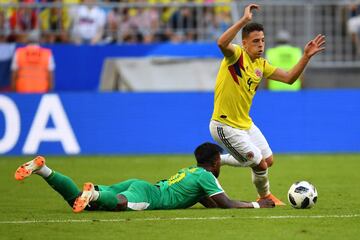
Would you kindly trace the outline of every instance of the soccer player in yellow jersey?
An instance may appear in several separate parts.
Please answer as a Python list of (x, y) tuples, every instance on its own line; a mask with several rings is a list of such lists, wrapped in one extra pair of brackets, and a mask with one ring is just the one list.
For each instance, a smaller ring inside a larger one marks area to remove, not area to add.
[[(268, 78), (289, 84), (292, 84), (301, 74), (312, 56), (324, 50), (325, 37), (320, 34), (306, 44), (303, 55), (297, 64), (291, 69), (287, 71), (275, 67), (269, 64), (268, 61), (261, 57), (264, 52), (265, 44), (264, 30), (262, 25), (258, 23), (252, 22), (252, 10), (259, 10), (259, 6), (255, 4), (250, 4), (245, 8), (243, 17), (236, 22), (219, 37), (217, 43), (224, 56), (217, 77), (215, 89), (215, 94), (214, 109), (210, 126), (210, 131), (213, 139), (226, 148), (229, 153), (221, 156), (221, 161), (222, 165), (226, 165), (248, 167), (252, 167), (252, 181), (256, 188), (259, 195), (259, 199), (272, 199), (276, 205), (284, 205), (284, 203), (271, 194), (269, 184), (268, 169), (273, 163), (273, 157), (272, 152), (265, 138), (261, 132), (253, 122), (249, 115), (251, 104), (259, 84), (262, 78)], [(242, 31), (242, 46), (230, 43), (241, 29)]]

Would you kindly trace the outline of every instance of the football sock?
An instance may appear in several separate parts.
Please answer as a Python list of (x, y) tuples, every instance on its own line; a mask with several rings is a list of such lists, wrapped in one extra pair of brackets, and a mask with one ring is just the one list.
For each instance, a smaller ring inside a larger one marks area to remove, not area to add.
[(45, 178), (49, 177), (51, 175), (52, 171), (50, 168), (45, 165), (44, 166), (37, 170), (35, 173)]
[(269, 194), (270, 194), (269, 188), (270, 188), (269, 180), (268, 175), (268, 169), (264, 171), (254, 171), (252, 168), (252, 181), (254, 184), (260, 197), (263, 197)]
[(227, 165), (237, 167), (241, 167), (241, 166), (238, 160), (237, 160), (230, 154), (225, 154), (221, 155), (221, 165)]
[(93, 191), (91, 199), (91, 201), (95, 201), (98, 200), (99, 196), (99, 191), (95, 191), (97, 190)]
[(64, 198), (68, 203), (71, 207), (72, 207), (75, 200), (78, 196), (80, 194), (80, 190), (79, 189), (72, 179), (67, 176), (63, 175), (62, 174), (58, 172), (52, 171), (52, 173), (46, 178), (44, 178), (48, 184)]
[(95, 202), (101, 209), (112, 210), (117, 209), (118, 199), (115, 193), (111, 191), (101, 191), (97, 193), (100, 193), (96, 201)]

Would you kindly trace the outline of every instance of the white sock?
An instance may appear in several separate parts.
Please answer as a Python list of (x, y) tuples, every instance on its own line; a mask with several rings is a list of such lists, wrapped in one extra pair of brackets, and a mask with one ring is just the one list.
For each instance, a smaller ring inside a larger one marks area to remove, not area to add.
[(95, 201), (99, 198), (99, 194), (100, 195), (98, 191), (94, 190), (92, 194), (92, 195), (91, 201)]
[(268, 175), (268, 169), (264, 171), (260, 171), (254, 172), (253, 168), (252, 171), (252, 181), (254, 184), (260, 197), (263, 197), (271, 193), (269, 192), (270, 187)]
[(221, 158), (221, 165), (227, 165), (237, 167), (241, 167), (241, 166), (238, 160), (237, 160), (230, 154), (224, 154), (220, 156)]
[(45, 165), (43, 166), (35, 172), (37, 174), (45, 178), (49, 177), (52, 172), (52, 169), (51, 169)]

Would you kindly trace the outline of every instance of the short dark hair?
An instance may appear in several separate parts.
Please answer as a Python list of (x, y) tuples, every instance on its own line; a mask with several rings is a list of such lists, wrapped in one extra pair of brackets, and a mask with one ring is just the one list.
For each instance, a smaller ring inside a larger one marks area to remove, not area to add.
[(264, 33), (264, 28), (262, 24), (254, 22), (252, 22), (247, 24), (243, 27), (242, 32), (242, 39), (243, 39), (249, 36), (250, 33), (256, 31), (263, 31)]
[(216, 159), (217, 155), (222, 153), (223, 151), (223, 149), (219, 146), (216, 144), (211, 143), (209, 142), (205, 142), (197, 147), (194, 152), (194, 154), (198, 164), (211, 163), (213, 163)]

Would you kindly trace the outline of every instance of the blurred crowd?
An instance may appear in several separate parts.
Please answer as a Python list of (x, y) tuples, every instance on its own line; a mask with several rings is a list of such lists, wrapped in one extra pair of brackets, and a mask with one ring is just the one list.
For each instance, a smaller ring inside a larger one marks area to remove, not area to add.
[(350, 34), (353, 47), (353, 55), (356, 56), (360, 56), (360, 0), (358, 4), (353, 4), (349, 5), (349, 8), (350, 16), (347, 22), (347, 26), (349, 34)]
[[(42, 43), (59, 43), (94, 44), (117, 43), (127, 42), (131, 43), (136, 42), (144, 43), (169, 41), (176, 42), (194, 41), (201, 40), (212, 41), (231, 25), (231, 12), (228, 4), (231, 0), (181, 0), (177, 1), (163, 0), (131, 0), (127, 1), (115, 0), (0, 0), (1, 7), (0, 12), (0, 35), (2, 40), (25, 43), (30, 33), (39, 33)], [(181, 8), (177, 7), (176, 3), (185, 4)]]

